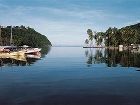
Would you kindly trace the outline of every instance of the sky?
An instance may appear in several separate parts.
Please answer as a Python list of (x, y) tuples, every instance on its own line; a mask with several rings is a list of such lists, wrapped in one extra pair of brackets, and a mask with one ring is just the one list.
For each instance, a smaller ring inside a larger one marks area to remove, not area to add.
[(15, 26), (16, 25), (22, 25), (29, 26), (33, 28), (37, 31), (44, 35), (46, 35), (49, 40), (51, 41), (54, 46), (80, 46), (84, 44), (84, 41), (87, 37), (87, 32), (86, 34), (87, 29), (91, 29), (94, 31), (104, 31), (108, 29), (110, 27), (115, 27), (119, 28), (123, 27), (127, 25), (135, 24), (139, 22), (140, 22), (140, 0), (0, 0), (0, 25), (4, 26), (11, 25)]

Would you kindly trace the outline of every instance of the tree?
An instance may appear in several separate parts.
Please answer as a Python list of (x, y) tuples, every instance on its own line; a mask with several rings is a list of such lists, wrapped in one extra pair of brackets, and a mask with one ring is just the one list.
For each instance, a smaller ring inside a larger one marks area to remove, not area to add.
[(111, 45), (115, 47), (118, 46), (119, 42), (120, 37), (119, 39), (118, 29), (114, 27), (113, 29), (112, 27), (111, 40)]
[(85, 43), (88, 47), (89, 42), (88, 38), (87, 40), (86, 38)]
[[(51, 45), (51, 43), (47, 38), (45, 35), (43, 35), (36, 31), (32, 28), (28, 27), (27, 29), (26, 27), (22, 25), (23, 26), (15, 26), (12, 28), (12, 32), (13, 38), (12, 38), (15, 45), (18, 46), (27, 45), (33, 47), (46, 47)], [(1, 32), (2, 41), (3, 45), (10, 45), (10, 40), (11, 26), (8, 26), (4, 28), (1, 28), (1, 29), (2, 34)]]
[(93, 37), (94, 39), (93, 33), (91, 29), (88, 29), (87, 32), (89, 38), (90, 44), (90, 48), (93, 43)]
[(112, 28), (111, 27), (105, 32), (106, 36), (105, 45), (108, 46), (110, 46), (110, 41), (111, 41), (110, 37), (111, 39)]
[(120, 45), (129, 46), (131, 44), (140, 44), (140, 23), (133, 25), (124, 27), (120, 29), (114, 28), (116, 27), (112, 28), (111, 27), (105, 32), (98, 32), (93, 35), (93, 33), (91, 29), (89, 29), (88, 28), (87, 33), (89, 37), (89, 40), (91, 44), (89, 45), (91, 46), (93, 38), (95, 39), (95, 43), (98, 45), (102, 45), (102, 43), (104, 38), (105, 44), (105, 45), (110, 47), (110, 46), (114, 47), (118, 47)]
[(97, 46), (100, 46), (98, 45), (102, 46), (103, 39), (104, 37), (104, 33), (102, 32), (98, 32), (95, 34), (95, 38), (94, 36)]

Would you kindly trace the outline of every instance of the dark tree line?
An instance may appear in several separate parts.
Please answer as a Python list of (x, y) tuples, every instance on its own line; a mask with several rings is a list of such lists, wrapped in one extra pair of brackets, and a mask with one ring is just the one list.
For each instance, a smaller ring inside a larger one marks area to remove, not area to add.
[(140, 23), (137, 24), (133, 25), (124, 27), (120, 29), (116, 28), (117, 27), (111, 28), (111, 27), (106, 30), (106, 32), (95, 32), (93, 36), (93, 31), (90, 29), (87, 30), (87, 35), (88, 33), (89, 38), (85, 40), (85, 44), (87, 44), (88, 46), (89, 42), (92, 42), (91, 45), (93, 42), (93, 38), (95, 39), (95, 43), (98, 47), (98, 45), (102, 45), (103, 42), (105, 45), (106, 46), (118, 47), (120, 45), (129, 46), (131, 44), (140, 44)]
[[(23, 26), (16, 26), (12, 27), (12, 31), (13, 39), (12, 37), (13, 41), (13, 44), (17, 46), (27, 45), (33, 47), (41, 47), (50, 46), (51, 44), (51, 43), (46, 36), (41, 34), (33, 29), (34, 28), (26, 27), (22, 25)], [(1, 30), (1, 35), (0, 39), (1, 43), (0, 44), (3, 45), (10, 45), (10, 39), (11, 33), (10, 35), (11, 31), (11, 26), (6, 26), (8, 27), (2, 27)]]
[(107, 46), (111, 46), (118, 47), (118, 45), (122, 45), (129, 46), (131, 44), (140, 44), (140, 23), (133, 25), (124, 27), (120, 29), (114, 28), (110, 28), (104, 33), (105, 37), (105, 45)]

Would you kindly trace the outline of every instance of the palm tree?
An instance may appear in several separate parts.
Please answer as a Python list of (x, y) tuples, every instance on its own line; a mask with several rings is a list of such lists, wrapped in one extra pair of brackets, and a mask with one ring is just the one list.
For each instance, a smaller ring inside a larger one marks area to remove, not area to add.
[(97, 46), (100, 46), (98, 45), (102, 46), (103, 39), (104, 37), (104, 33), (102, 32), (98, 32), (95, 34), (95, 38), (94, 36)]
[(87, 40), (86, 38), (85, 43), (88, 47), (89, 42), (88, 38)]
[(88, 29), (87, 32), (89, 38), (90, 44), (90, 48), (93, 43), (93, 37), (94, 39), (93, 33), (91, 29)]

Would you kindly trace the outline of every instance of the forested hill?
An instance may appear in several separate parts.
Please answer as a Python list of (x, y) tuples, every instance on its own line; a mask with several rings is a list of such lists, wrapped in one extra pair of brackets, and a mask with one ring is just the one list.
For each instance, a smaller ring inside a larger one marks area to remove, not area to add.
[(140, 32), (140, 23), (138, 23), (134, 25), (127, 26), (121, 29), (127, 28), (136, 29), (138, 29)]
[(129, 46), (127, 45), (134, 44), (140, 44), (140, 23), (137, 24), (128, 26), (127, 26), (120, 29), (114, 28), (109, 28), (105, 33), (105, 34), (108, 38), (106, 41), (106, 45), (109, 46), (117, 46), (121, 44), (124, 45)]
[(111, 28), (113, 27), (108, 28), (105, 32), (95, 32), (90, 29), (87, 30), (88, 37), (85, 41), (85, 45), (86, 44), (91, 46), (93, 42), (93, 39), (95, 39), (95, 47), (96, 45), (99, 46), (99, 45), (102, 46), (104, 42), (105, 46), (119, 47), (117, 46), (121, 45), (128, 46), (132, 44), (136, 44), (136, 45), (140, 44), (140, 23), (137, 23), (137, 24), (124, 27), (119, 29), (115, 27)]
[[(17, 46), (27, 45), (33, 47), (41, 47), (50, 46), (51, 44), (51, 43), (46, 36), (41, 34), (33, 29), (33, 28), (22, 26), (13, 26), (12, 29), (13, 40), (13, 44)], [(10, 45), (10, 39), (11, 33), (10, 35), (11, 31), (11, 26), (6, 26), (8, 27), (1, 27), (0, 45)]]
[[(106, 35), (109, 37), (109, 46), (118, 46), (120, 44), (129, 46), (127, 45), (129, 45), (133, 43), (134, 44), (140, 44), (140, 23), (137, 24), (128, 26), (127, 26), (120, 29), (114, 28), (109, 29), (106, 31)], [(110, 32), (111, 31), (113, 32)]]

